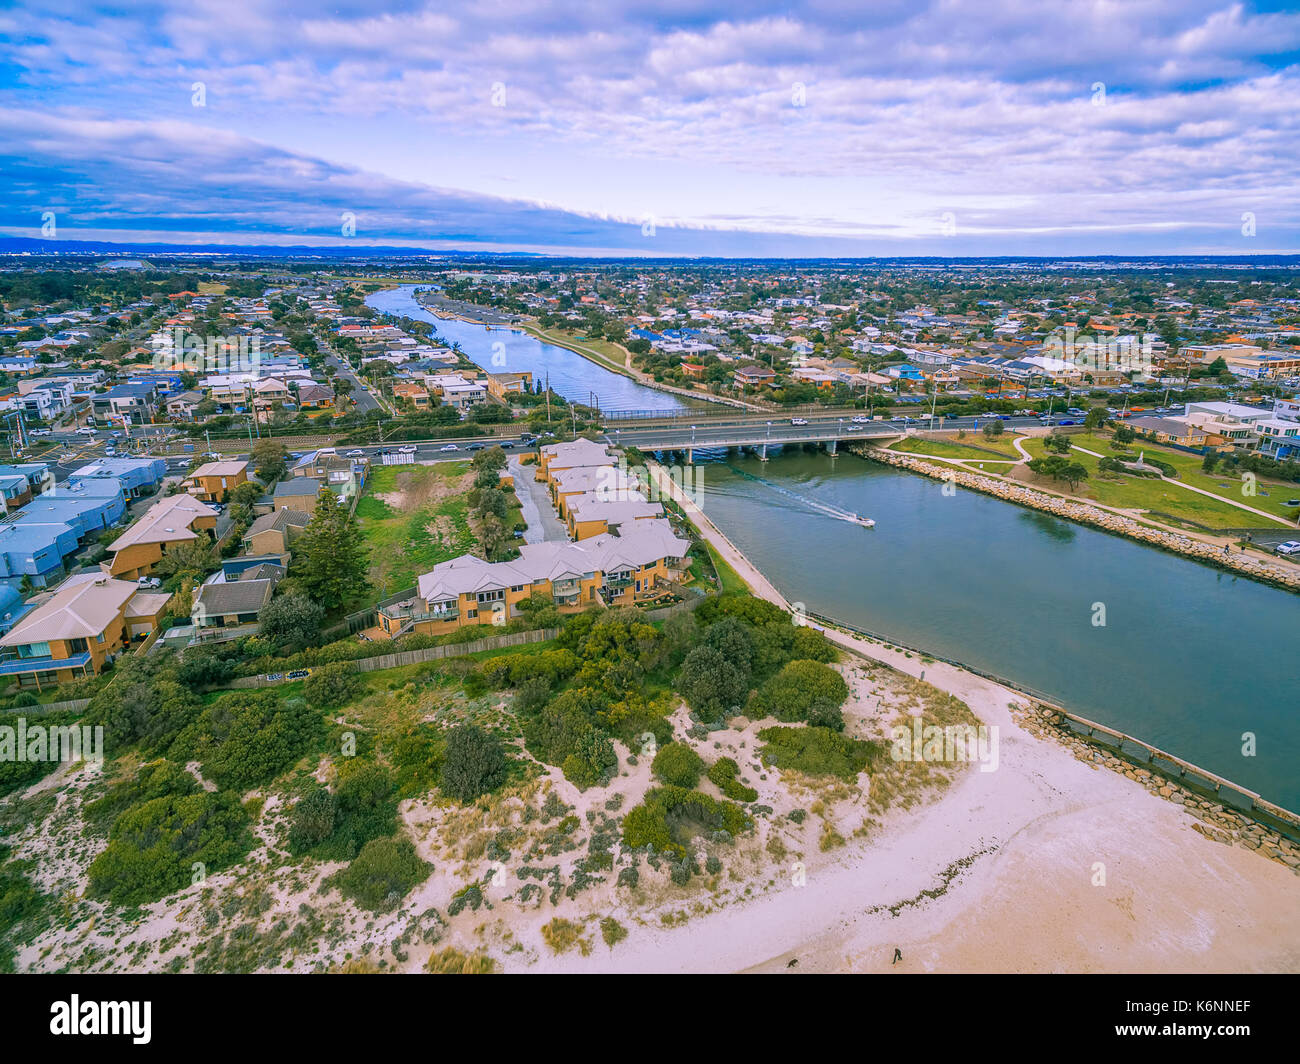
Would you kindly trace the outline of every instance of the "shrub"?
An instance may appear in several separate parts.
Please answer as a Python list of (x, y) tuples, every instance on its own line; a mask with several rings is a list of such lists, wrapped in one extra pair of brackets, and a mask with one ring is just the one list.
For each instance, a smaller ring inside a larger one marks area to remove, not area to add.
[(379, 913), (394, 910), (412, 889), (428, 877), (433, 867), (419, 857), (410, 839), (402, 835), (394, 837), (373, 839), (366, 843), (348, 867), (335, 874), (330, 880), (346, 896), (368, 911)]
[(750, 821), (741, 808), (730, 802), (716, 800), (700, 792), (672, 786), (649, 790), (643, 802), (629, 811), (623, 822), (624, 844), (633, 849), (652, 845), (657, 852), (674, 854), (679, 860), (686, 857), (687, 851), (684, 843), (689, 842), (693, 825), (724, 831), (733, 837), (749, 827)]
[[(804, 660), (788, 662), (779, 672), (764, 683), (755, 696), (754, 703), (758, 715), (770, 714), (780, 720), (788, 722), (807, 720), (810, 708), (817, 702), (829, 702), (833, 708), (839, 706), (848, 698), (849, 688), (842, 676), (826, 664)], [(825, 715), (824, 707), (818, 711)]]
[(259, 634), (264, 638), (272, 641), (283, 651), (295, 652), (318, 643), (325, 616), (325, 609), (306, 595), (291, 592), (271, 599), (259, 616)]
[(451, 729), (447, 736), (440, 785), (443, 793), (462, 802), (468, 802), (501, 785), (506, 779), (508, 761), (500, 739), (472, 724), (463, 724)]
[(303, 693), (313, 705), (321, 709), (332, 709), (340, 707), (356, 699), (366, 685), (364, 679), (348, 662), (337, 662), (313, 669), (311, 674), (304, 683)]
[(725, 796), (733, 800), (743, 802), (753, 802), (757, 800), (758, 794), (756, 790), (741, 783), (738, 779), (739, 767), (735, 760), (729, 757), (723, 757), (708, 768), (708, 779), (721, 789)]
[(705, 766), (702, 759), (692, 747), (680, 742), (674, 742), (661, 747), (654, 758), (652, 765), (652, 773), (669, 785), (690, 789), (694, 788), (704, 771)]
[(625, 927), (612, 917), (604, 917), (600, 923), (602, 937), (607, 946), (611, 949), (618, 943), (626, 938), (628, 933)]
[(290, 817), (289, 842), (291, 852), (302, 853), (326, 839), (334, 831), (335, 817), (335, 798), (324, 786), (315, 786), (295, 804)]
[(877, 743), (847, 738), (825, 727), (770, 727), (759, 732), (758, 738), (766, 744), (760, 753), (764, 763), (814, 776), (832, 775), (850, 781), (881, 758), (883, 748)]
[(479, 951), (467, 954), (453, 947), (449, 947), (432, 953), (425, 965), (425, 971), (431, 974), (492, 974), (495, 969), (495, 961), (488, 955)]
[(708, 646), (698, 646), (688, 654), (678, 673), (676, 686), (695, 711), (704, 719), (715, 720), (734, 714), (743, 703), (749, 689), (749, 673), (726, 659), (718, 650)]

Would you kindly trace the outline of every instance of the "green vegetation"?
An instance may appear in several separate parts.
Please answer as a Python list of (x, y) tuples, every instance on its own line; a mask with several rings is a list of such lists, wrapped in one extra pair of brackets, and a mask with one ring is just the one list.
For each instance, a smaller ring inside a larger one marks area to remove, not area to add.
[(335, 609), (356, 598), (366, 587), (366, 551), (356, 519), (347, 506), (341, 504), (327, 486), (322, 485), (317, 498), (316, 509), (294, 548), (293, 578), (295, 586), (327, 610)]
[(369, 555), (371, 584), (381, 597), (414, 585), (417, 576), (430, 570), (438, 563), (471, 552), (477, 540), (469, 526), (469, 508), (466, 494), (469, 490), (468, 463), (454, 462), (425, 466), (384, 466), (375, 468), (356, 509), (356, 517)]
[(882, 744), (848, 738), (826, 727), (809, 726), (805, 727), (773, 727), (762, 730), (757, 737), (766, 744), (761, 753), (763, 763), (813, 776), (835, 776), (850, 782), (861, 772), (874, 766), (885, 755)]
[(694, 789), (705, 769), (705, 765), (701, 757), (687, 744), (680, 742), (672, 742), (660, 748), (652, 762), (652, 773), (666, 784), (687, 789)]
[(723, 757), (708, 768), (707, 778), (719, 788), (727, 798), (740, 802), (755, 802), (759, 796), (757, 791), (739, 781), (739, 767), (736, 761), (729, 757)]
[(826, 664), (809, 660), (797, 660), (790, 662), (766, 681), (754, 696), (752, 717), (771, 715), (784, 722), (804, 721), (838, 730), (844, 727), (840, 707), (848, 697), (849, 689), (842, 676)]
[(414, 887), (425, 880), (433, 867), (420, 858), (410, 840), (404, 834), (396, 837), (373, 839), (366, 843), (349, 866), (331, 877), (331, 883), (365, 910), (377, 913), (393, 911)]
[(507, 775), (507, 757), (499, 738), (471, 724), (464, 724), (451, 729), (446, 738), (440, 785), (443, 793), (462, 802), (471, 801), (503, 784)]
[(677, 787), (667, 786), (648, 791), (643, 802), (629, 811), (623, 822), (623, 838), (626, 845), (634, 849), (651, 845), (656, 852), (675, 854), (680, 860), (687, 857), (686, 843), (700, 830), (726, 832), (731, 839), (749, 829), (751, 822), (739, 805), (726, 801), (718, 801), (698, 791)]

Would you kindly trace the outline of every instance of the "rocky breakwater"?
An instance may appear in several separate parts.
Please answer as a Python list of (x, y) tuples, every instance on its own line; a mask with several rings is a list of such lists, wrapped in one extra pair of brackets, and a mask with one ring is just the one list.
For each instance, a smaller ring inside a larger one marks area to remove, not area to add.
[(861, 456), (990, 495), (1021, 505), (1127, 537), (1292, 591), (1300, 591), (1300, 567), (1269, 562), (1241, 553), (1225, 553), (1223, 548), (1172, 532), (1149, 527), (1129, 517), (1083, 502), (1063, 498), (1010, 481), (925, 461), (915, 456), (869, 446), (851, 448)]

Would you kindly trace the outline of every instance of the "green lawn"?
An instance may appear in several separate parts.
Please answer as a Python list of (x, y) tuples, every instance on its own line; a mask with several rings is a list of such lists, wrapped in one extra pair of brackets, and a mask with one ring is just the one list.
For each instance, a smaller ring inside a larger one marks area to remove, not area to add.
[(378, 599), (414, 585), (417, 576), (432, 569), (435, 564), (470, 552), (477, 541), (469, 526), (466, 493), (469, 487), (468, 462), (449, 462), (426, 466), (377, 466), (355, 511), (364, 540), (370, 552), (372, 597)]
[[(1069, 457), (1089, 469), (1089, 478), (1082, 486), (1081, 496), (1115, 508), (1144, 509), (1185, 522), (1210, 528), (1281, 528), (1279, 524), (1264, 517), (1163, 481), (1127, 476), (1101, 476), (1097, 458), (1072, 449)], [(1139, 450), (1177, 467), (1180, 481), (1212, 491), (1226, 499), (1236, 499), (1260, 509), (1282, 513), (1280, 506), (1259, 505), (1274, 500), (1280, 505), (1290, 495), (1283, 494), (1286, 488), (1274, 488), (1274, 495), (1262, 499), (1233, 496), (1231, 487), (1225, 489), (1213, 478), (1200, 473), (1200, 458), (1148, 444), (1131, 447), (1134, 458)], [(1119, 455), (1109, 444), (1109, 438), (1087, 433), (1070, 436), (1072, 444), (1108, 456)], [(1037, 458), (1047, 454), (1041, 437), (1026, 442), (1026, 449)], [(1064, 489), (1063, 481), (1054, 485), (1045, 482), (1045, 486)]]
[(737, 592), (750, 593), (749, 586), (730, 564), (718, 554), (711, 545), (705, 542), (719, 577), (722, 592)]
[(954, 437), (946, 440), (913, 437), (902, 440), (892, 446), (891, 450), (918, 455), (962, 459), (1000, 461), (1003, 457), (1018, 462), (1021, 457), (1012, 444), (1008, 433), (993, 439), (985, 438), (982, 433), (973, 433), (960, 440)]

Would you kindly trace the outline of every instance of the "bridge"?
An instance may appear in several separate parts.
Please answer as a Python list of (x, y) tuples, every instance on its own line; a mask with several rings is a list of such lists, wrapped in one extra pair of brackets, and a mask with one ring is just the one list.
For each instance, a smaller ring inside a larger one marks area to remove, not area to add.
[(858, 409), (847, 412), (809, 412), (805, 415), (748, 415), (741, 413), (700, 417), (667, 417), (623, 420), (607, 418), (605, 424), (607, 438), (616, 445), (637, 447), (642, 450), (685, 450), (689, 463), (696, 448), (754, 447), (764, 460), (770, 446), (816, 443), (825, 444), (831, 455), (837, 452), (839, 444), (870, 439), (900, 438), (908, 432), (906, 423), (870, 419)]

